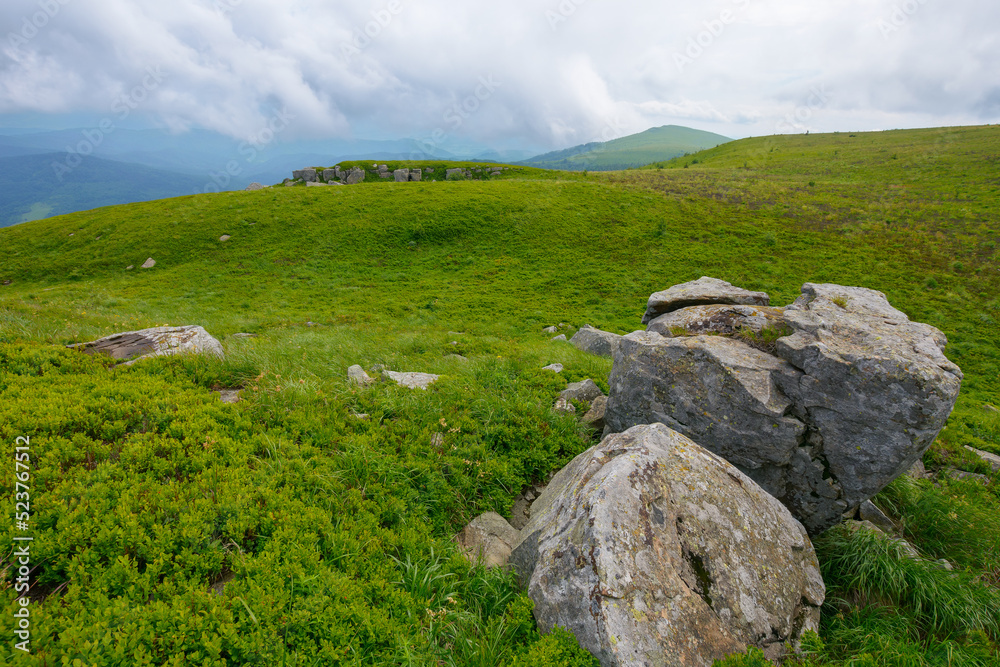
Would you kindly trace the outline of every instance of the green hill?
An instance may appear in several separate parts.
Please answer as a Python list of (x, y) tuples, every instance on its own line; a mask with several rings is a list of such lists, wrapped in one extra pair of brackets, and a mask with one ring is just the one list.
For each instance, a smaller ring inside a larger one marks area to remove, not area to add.
[[(550, 407), (566, 382), (592, 378), (605, 387), (611, 361), (585, 355), (541, 330), (562, 323), (568, 335), (585, 323), (620, 333), (636, 330), (651, 292), (708, 274), (791, 303), (803, 282), (832, 282), (876, 288), (913, 319), (940, 327), (950, 339), (947, 354), (966, 374), (957, 409), (923, 462), (936, 474), (950, 467), (993, 476), (989, 487), (974, 480), (897, 481), (875, 499), (924, 560), (897, 559), (897, 547), (834, 529), (815, 541), (829, 591), (819, 639), (811, 638), (802, 666), (998, 664), (1000, 642), (1000, 478), (962, 446), (1000, 453), (1000, 397), (1000, 229), (996, 228), (1000, 127), (976, 127), (878, 133), (773, 137), (737, 141), (646, 170), (587, 175), (526, 169), (494, 179), (232, 192), (110, 207), (0, 228), (0, 452), (13, 462), (16, 437), (31, 437), (32, 651), (13, 664), (352, 664), (591, 665), (570, 635), (538, 635), (527, 598), (508, 573), (469, 567), (449, 539), (471, 518), (489, 509), (510, 517), (514, 496), (529, 484), (545, 480), (598, 436)], [(224, 343), (226, 359), (163, 357), (120, 369), (62, 347), (118, 331), (168, 324), (200, 324)], [(354, 364), (443, 375), (428, 392), (347, 384), (346, 369)], [(224, 406), (211, 389), (243, 388), (241, 403)], [(561, 377), (539, 369), (553, 361), (566, 365)], [(7, 539), (21, 534), (7, 521), (0, 529)], [(9, 499), (15, 491), (9, 474), (0, 485)], [(10, 595), (2, 613), (12, 617), (18, 605)], [(0, 655), (14, 663), (9, 642)]]
[[(0, 227), (65, 213), (119, 204), (158, 199), (190, 193), (200, 187), (204, 189), (207, 178), (170, 172), (143, 166), (89, 157), (81, 158), (81, 163), (72, 169), (65, 168), (66, 153), (0, 157), (0, 190), (4, 195), (0, 208)], [(63, 163), (65, 170), (58, 179), (53, 163)]]
[(545, 154), (526, 160), (522, 164), (545, 169), (606, 171), (633, 168), (691, 153), (732, 141), (728, 138), (714, 133), (673, 125), (655, 128), (636, 134), (606, 142), (595, 142)]

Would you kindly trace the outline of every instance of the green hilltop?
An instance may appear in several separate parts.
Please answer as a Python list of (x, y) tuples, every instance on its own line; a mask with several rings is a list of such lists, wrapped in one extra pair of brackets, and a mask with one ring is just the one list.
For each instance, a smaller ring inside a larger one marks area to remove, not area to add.
[(521, 163), (530, 166), (548, 169), (583, 171), (603, 171), (633, 168), (695, 152), (732, 141), (731, 139), (718, 134), (675, 125), (670, 125), (650, 129), (640, 133), (605, 142), (593, 142), (537, 156)]
[[(472, 517), (491, 510), (510, 517), (514, 497), (527, 485), (545, 481), (600, 436), (551, 406), (566, 382), (594, 378), (605, 390), (611, 360), (585, 355), (541, 330), (553, 324), (569, 335), (585, 323), (620, 334), (638, 329), (649, 293), (705, 275), (771, 294), (773, 304), (791, 303), (805, 281), (877, 288), (912, 319), (937, 326), (950, 338), (946, 353), (966, 374), (956, 411), (923, 462), (935, 474), (955, 468), (992, 477), (992, 485), (972, 479), (898, 480), (874, 500), (922, 557), (901, 559), (896, 543), (834, 528), (814, 541), (829, 590), (820, 635), (811, 637), (798, 666), (995, 665), (1000, 659), (1000, 476), (963, 446), (1000, 454), (1000, 363), (1000, 262), (997, 258), (1000, 127), (984, 127), (752, 138), (630, 171), (582, 174), (523, 168), (495, 177), (411, 184), (368, 180), (355, 186), (269, 188), (108, 207), (0, 229), (0, 437), (4, 459), (13, 462), (16, 437), (30, 436), (32, 453), (33, 654), (15, 656), (9, 643), (0, 653), (11, 664), (208, 665), (340, 664), (593, 665), (569, 633), (538, 634), (528, 598), (508, 573), (471, 567), (450, 540)], [(116, 332), (162, 325), (200, 324), (223, 343), (227, 358), (168, 357), (119, 368), (63, 347)], [(441, 374), (429, 391), (348, 385), (345, 371), (353, 364)], [(242, 402), (222, 405), (213, 389), (242, 388)], [(767, 665), (752, 654), (731, 658), (727, 665)], [(561, 376), (540, 369), (554, 361), (566, 366)], [(13, 498), (13, 478), (5, 475), (2, 492)], [(0, 529), (8, 539), (18, 534), (8, 521)]]

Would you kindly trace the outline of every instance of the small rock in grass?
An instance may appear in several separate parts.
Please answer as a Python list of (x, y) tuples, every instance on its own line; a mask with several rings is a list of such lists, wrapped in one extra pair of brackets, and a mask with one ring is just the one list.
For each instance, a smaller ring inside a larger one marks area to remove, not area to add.
[(576, 409), (568, 399), (560, 397), (557, 400), (554, 406), (554, 411), (563, 413), (572, 414), (576, 414)]
[(557, 333), (558, 330), (556, 326), (551, 326), (543, 329), (544, 334), (545, 333), (553, 333), (551, 334)]
[(608, 398), (604, 396), (599, 396), (592, 401), (590, 409), (582, 419), (583, 422), (600, 431), (603, 431), (605, 424), (605, 415)]
[(543, 370), (548, 370), (557, 373), (561, 373), (564, 369), (564, 365), (557, 363), (556, 363), (543, 367), (542, 371)]
[(591, 378), (580, 382), (569, 384), (565, 390), (560, 393), (560, 397), (569, 400), (575, 400), (583, 402), (592, 402), (597, 398), (603, 396), (603, 392), (601, 390)]
[(509, 558), (514, 545), (518, 542), (520, 536), (519, 531), (512, 526), (501, 516), (493, 512), (488, 512), (478, 517), (468, 524), (456, 537), (456, 541), (462, 548), (467, 558), (474, 564), (480, 563), (487, 568), (504, 567), (508, 566)]
[(225, 389), (217, 392), (220, 396), (221, 402), (228, 404), (234, 404), (239, 402), (241, 391), (232, 389)]
[(1000, 472), (1000, 456), (973, 448), (969, 446), (965, 448), (983, 460), (990, 465), (994, 472)]
[(557, 336), (556, 336), (551, 339), (553, 341), (560, 341), (565, 342), (568, 340), (565, 334), (561, 334)]
[(885, 515), (882, 511), (869, 500), (865, 500), (859, 508), (858, 514), (861, 520), (870, 522), (875, 525), (888, 534), (893, 534), (899, 531), (890, 518)]
[(145, 262), (141, 267), (141, 268), (146, 269), (152, 268), (156, 265), (156, 261), (152, 258), (150, 256)]
[(366, 373), (360, 365), (353, 365), (348, 370), (348, 377), (351, 382), (360, 386), (365, 386), (373, 384), (376, 381)]
[(220, 242), (225, 242), (229, 240), (230, 240), (231, 236), (229, 235), (221, 235), (219, 239)]
[(429, 386), (438, 380), (441, 376), (424, 373), (404, 373), (389, 371), (384, 371), (383, 375), (405, 388), (427, 390)]
[(132, 270), (134, 269), (134, 265), (130, 265), (126, 267), (126, 270)]

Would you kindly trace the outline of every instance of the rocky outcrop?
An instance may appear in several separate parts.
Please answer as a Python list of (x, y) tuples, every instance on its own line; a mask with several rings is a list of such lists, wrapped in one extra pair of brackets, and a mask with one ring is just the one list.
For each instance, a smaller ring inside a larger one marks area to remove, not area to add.
[(128, 332), (118, 333), (90, 342), (67, 346), (89, 354), (104, 354), (116, 359), (126, 361), (129, 365), (142, 358), (186, 353), (207, 354), (223, 357), (224, 352), (220, 342), (209, 334), (200, 326), (189, 325), (178, 327), (160, 327)]
[(293, 180), (300, 180), (308, 183), (317, 181), (317, 170), (313, 168), (304, 169), (293, 171)]
[(581, 645), (598, 657), (603, 665), (678, 665), (708, 667), (728, 653), (759, 645), (772, 659), (782, 655), (784, 642), (795, 643), (806, 629), (816, 629), (825, 591), (812, 545), (804, 529), (781, 504), (735, 467), (660, 423), (613, 435), (575, 459), (554, 477), (533, 507), (510, 561), (535, 604), (534, 614), (543, 633), (560, 624), (574, 633)]
[(570, 340), (570, 343), (582, 351), (599, 356), (608, 357), (613, 357), (614, 351), (622, 337), (619, 335), (599, 330), (588, 325), (584, 325)]
[(353, 167), (346, 175), (342, 181), (348, 185), (354, 185), (364, 180), (366, 175), (366, 171), (358, 167)]
[(663, 314), (691, 306), (721, 304), (763, 306), (769, 306), (769, 298), (767, 293), (750, 291), (736, 287), (727, 282), (709, 277), (703, 277), (697, 280), (673, 286), (667, 290), (651, 294), (641, 323), (646, 324)]
[(405, 168), (403, 169), (398, 169), (393, 172), (394, 180), (397, 182), (409, 182), (410, 170)]
[[(782, 312), (781, 324), (790, 334), (773, 341), (774, 355), (739, 340), (713, 334), (667, 338), (655, 332), (636, 332), (622, 338), (609, 381), (611, 390), (606, 418), (608, 432), (619, 432), (637, 424), (661, 422), (681, 432), (735, 464), (771, 494), (781, 500), (814, 535), (835, 524), (920, 459), (942, 427), (957, 398), (962, 373), (942, 355), (946, 337), (931, 326), (911, 322), (878, 292), (864, 288), (805, 284), (801, 298)], [(696, 292), (687, 288), (663, 292), (650, 303), (687, 303)], [(720, 288), (713, 293), (728, 299), (743, 298), (738, 291)], [(754, 299), (767, 301), (767, 295), (750, 292)]]
[(501, 516), (493, 512), (488, 512), (478, 517), (468, 524), (455, 538), (468, 559), (474, 564), (482, 564), (485, 568), (503, 567), (507, 566), (512, 549), (519, 539), (519, 531), (512, 526)]

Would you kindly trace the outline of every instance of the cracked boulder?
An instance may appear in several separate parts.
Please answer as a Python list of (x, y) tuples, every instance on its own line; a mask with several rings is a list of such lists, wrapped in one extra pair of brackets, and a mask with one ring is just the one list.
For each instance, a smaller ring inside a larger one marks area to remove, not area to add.
[(189, 325), (177, 327), (159, 327), (135, 331), (118, 333), (90, 342), (67, 346), (89, 354), (103, 354), (130, 364), (147, 357), (187, 353), (200, 354), (210, 354), (220, 357), (225, 357), (221, 343), (200, 326)]
[(749, 330), (755, 334), (759, 334), (765, 329), (775, 329), (783, 327), (783, 309), (763, 306), (729, 305), (717, 305), (710, 305), (686, 307), (660, 316), (652, 320), (647, 327), (647, 331), (655, 332), (667, 337), (678, 335), (714, 334), (727, 335)]
[(769, 296), (763, 292), (754, 292), (743, 289), (724, 281), (708, 277), (703, 277), (698, 280), (676, 285), (666, 290), (652, 294), (649, 299), (642, 323), (647, 324), (661, 315), (690, 306), (721, 304), (763, 306), (769, 306)]
[(919, 461), (943, 426), (958, 396), (962, 372), (944, 357), (945, 335), (929, 325), (914, 323), (890, 305), (882, 293), (863, 288), (805, 284), (801, 297), (781, 314), (782, 325), (789, 334), (772, 343), (773, 354), (753, 348), (743, 340), (717, 335), (700, 335), (666, 338), (654, 332), (636, 332), (622, 339), (609, 380), (610, 390), (606, 432), (619, 432), (637, 424), (663, 422), (732, 462), (788, 507), (812, 534), (820, 534)]
[(785, 642), (796, 644), (804, 631), (817, 628), (825, 591), (814, 550), (805, 530), (780, 503), (732, 465), (660, 423), (634, 427), (581, 454), (556, 475), (531, 508), (531, 515), (510, 560), (533, 602), (539, 627), (546, 633), (558, 624), (572, 631), (582, 646), (599, 658), (603, 667), (622, 665), (677, 665), (709, 667), (727, 654), (758, 646), (773, 660), (782, 656)]
[(622, 336), (616, 334), (599, 330), (588, 325), (584, 325), (570, 340), (570, 343), (582, 351), (593, 355), (611, 358), (614, 354), (614, 350)]

